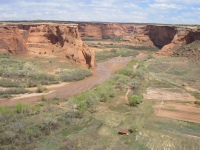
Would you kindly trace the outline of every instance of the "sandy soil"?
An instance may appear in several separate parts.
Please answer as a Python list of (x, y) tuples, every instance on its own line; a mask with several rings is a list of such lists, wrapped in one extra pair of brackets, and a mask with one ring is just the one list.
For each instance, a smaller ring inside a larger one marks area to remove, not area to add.
[(196, 99), (188, 93), (187, 93), (183, 90), (182, 90), (175, 88), (150, 88), (152, 87), (148, 88), (146, 93), (143, 95), (145, 99), (162, 100), (168, 100), (185, 101), (195, 101)]
[(146, 93), (143, 95), (145, 99), (150, 100), (154, 100), (155, 102), (154, 107), (153, 105), (154, 113), (156, 116), (160, 116), (170, 118), (192, 122), (200, 123), (200, 108), (199, 108), (194, 105), (194, 101), (196, 101), (196, 100), (192, 95), (188, 93), (184, 90), (176, 88), (155, 88), (152, 87), (148, 88)]
[(162, 109), (157, 116), (160, 116), (174, 119), (186, 121), (198, 123), (200, 123), (200, 114), (191, 114), (187, 112), (177, 111), (171, 111), (163, 109)]

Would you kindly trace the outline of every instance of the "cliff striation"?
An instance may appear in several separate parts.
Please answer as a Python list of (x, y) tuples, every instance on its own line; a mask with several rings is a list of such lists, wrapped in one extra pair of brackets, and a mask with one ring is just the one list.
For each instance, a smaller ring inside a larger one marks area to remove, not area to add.
[(82, 38), (86, 38), (103, 39), (112, 38), (134, 32), (135, 27), (134, 26), (136, 25), (130, 24), (126, 24), (108, 23), (78, 23), (78, 29)]
[(48, 23), (44, 24), (17, 24), (16, 26), (12, 27), (8, 27), (0, 28), (0, 34), (6, 36), (1, 37), (0, 40), (1, 52), (5, 52), (8, 51), (14, 54), (27, 53), (29, 48), (33, 53), (42, 54), (48, 54), (49, 51), (53, 51), (52, 49), (56, 48), (60, 50), (57, 52), (62, 54), (61, 55), (70, 59), (75, 62), (87, 67), (93, 70), (95, 65), (95, 56), (93, 52), (91, 52), (87, 45), (83, 44), (82, 40), (80, 37), (77, 24), (63, 24)]
[(5, 53), (20, 54), (29, 53), (26, 43), (26, 42), (19, 31), (19, 29), (15, 26), (0, 26), (0, 53)]
[(161, 47), (161, 50), (157, 53), (161, 55), (168, 56), (173, 55), (176, 50), (182, 45), (189, 44), (197, 40), (200, 40), (200, 29), (199, 31), (198, 27), (194, 27), (176, 26), (157, 26), (149, 25), (151, 26), (147, 26), (146, 30), (149, 37), (156, 47), (157, 46)]

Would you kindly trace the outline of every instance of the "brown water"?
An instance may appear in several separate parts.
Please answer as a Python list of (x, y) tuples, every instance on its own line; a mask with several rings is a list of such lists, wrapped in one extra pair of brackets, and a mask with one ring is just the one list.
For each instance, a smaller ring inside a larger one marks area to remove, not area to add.
[[(94, 85), (103, 83), (107, 78), (121, 67), (127, 64), (132, 58), (128, 57), (122, 58), (120, 57), (112, 59), (111, 59), (107, 61), (98, 63), (97, 64), (94, 74), (94, 75), (83, 80), (70, 83), (64, 86), (60, 87), (56, 87), (51, 90), (55, 90), (56, 91), (46, 94), (45, 93), (45, 98), (52, 98), (56, 96), (57, 95), (61, 98), (67, 98), (69, 97), (85, 91), (91, 89)], [(0, 106), (12, 106), (19, 102), (26, 103), (33, 103), (38, 101), (41, 99), (41, 95), (39, 96), (35, 96), (22, 98), (16, 99), (1, 100), (0, 102)]]

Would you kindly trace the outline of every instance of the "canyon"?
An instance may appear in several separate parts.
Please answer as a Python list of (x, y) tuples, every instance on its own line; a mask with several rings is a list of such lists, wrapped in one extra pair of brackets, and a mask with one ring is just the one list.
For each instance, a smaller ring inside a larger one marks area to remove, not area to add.
[[(62, 57), (66, 57), (75, 62), (94, 70), (95, 66), (95, 52), (89, 49), (89, 47), (85, 44), (83, 44), (82, 40), (97, 40), (117, 38), (118, 36), (118, 45), (123, 45), (146, 46), (155, 47), (155, 46), (160, 48), (159, 55), (168, 56), (172, 55), (177, 56), (186, 56), (185, 53), (179, 50), (178, 54), (177, 49), (182, 45), (189, 44), (195, 41), (200, 39), (200, 28), (197, 26), (159, 25), (138, 24), (112, 23), (96, 23), (84, 22), (40, 23), (21, 23), (3, 23), (0, 27), (0, 32), (1, 36), (0, 41), (0, 53), (8, 52), (14, 54), (33, 53), (46, 54), (50, 54), (51, 49), (58, 49), (58, 53), (60, 53)], [(189, 57), (193, 54), (187, 52), (187, 56)], [(199, 47), (196, 47), (198, 53)]]
[[(58, 54), (62, 57), (66, 57), (76, 63), (80, 64), (84, 67), (86, 67), (93, 70), (95, 66), (95, 56), (93, 52), (89, 50), (88, 46), (83, 43), (79, 35), (77, 24), (63, 24), (49, 23), (51, 24), (45, 23), (39, 24), (11, 24), (0, 26), (0, 36), (1, 34), (0, 43), (0, 53), (24, 54), (49, 55), (58, 55)], [(57, 51), (54, 53), (55, 49)]]
[(114, 38), (120, 36), (121, 36), (121, 40), (119, 41), (124, 41), (126, 45), (129, 44), (134, 44), (137, 46), (155, 46), (160, 48), (161, 50), (157, 53), (165, 56), (169, 56), (173, 55), (176, 50), (180, 45), (189, 44), (197, 40), (200, 40), (200, 28), (197, 26), (193, 26), (171, 25), (157, 25), (135, 24), (131, 24), (103, 23), (79, 23), (79, 30), (80, 34), (83, 39), (101, 39)]
[[(199, 104), (200, 94), (199, 64), (197, 61), (200, 57), (200, 31), (198, 26), (139, 24), (76, 22), (39, 22), (12, 22), (0, 23), (0, 65), (0, 116), (0, 123), (2, 127), (0, 141), (2, 149), (8, 149), (12, 147), (23, 149), (66, 149), (71, 144), (80, 146), (76, 149), (143, 149), (147, 148), (152, 149), (198, 149), (199, 145), (200, 102)], [(128, 136), (118, 136), (118, 131), (123, 128), (130, 130)], [(131, 106), (131, 99), (137, 98), (137, 104)], [(18, 127), (26, 129), (19, 133)], [(62, 80), (70, 77), (76, 80)], [(78, 81), (78, 77), (87, 74)], [(72, 74), (74, 70), (78, 73)]]

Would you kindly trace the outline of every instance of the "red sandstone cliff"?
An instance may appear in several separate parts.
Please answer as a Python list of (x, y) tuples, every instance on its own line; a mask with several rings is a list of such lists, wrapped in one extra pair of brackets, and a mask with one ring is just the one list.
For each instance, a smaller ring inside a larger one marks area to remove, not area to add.
[(28, 53), (28, 49), (26, 43), (26, 42), (21, 35), (17, 27), (7, 26), (1, 26), (0, 29), (0, 53), (4, 53), (21, 54)]
[(90, 68), (94, 68), (94, 54), (87, 46), (83, 44), (81, 38), (92, 38), (97, 39), (112, 38), (116, 37), (121, 36), (121, 40), (127, 44), (133, 44), (137, 46), (157, 46), (162, 48), (159, 52), (159, 54), (164, 55), (172, 55), (175, 51), (177, 46), (184, 44), (188, 44), (200, 39), (200, 30), (196, 27), (175, 26), (153, 25), (126, 24), (108, 23), (80, 23), (79, 21), (78, 28), (76, 24), (57, 24), (53, 23), (47, 24), (16, 24), (15, 27), (9, 26), (0, 27), (0, 52), (9, 52), (14, 54), (25, 53), (29, 52), (27, 47), (37, 46), (40, 45), (40, 48), (46, 49), (48, 44), (54, 45), (60, 48), (61, 52), (67, 57), (76, 62), (84, 65), (88, 65)]
[(56, 24), (53, 23), (49, 24), (16, 24), (15, 27), (1, 27), (0, 30), (0, 52), (4, 52), (8, 51), (14, 54), (25, 53), (29, 52), (28, 51), (27, 47), (36, 47), (34, 48), (40, 52), (37, 53), (41, 53), (39, 48), (42, 48), (45, 52), (48, 51), (49, 45), (54, 45), (60, 49), (59, 53), (63, 53), (64, 56), (69, 58), (75, 62), (87, 67), (93, 70), (95, 65), (95, 57), (94, 53), (90, 51), (90, 50), (87, 46), (83, 44), (82, 40), (80, 37), (78, 30), (77, 24)]
[(125, 24), (107, 23), (78, 23), (78, 27), (80, 34), (82, 38), (89, 38), (100, 39), (113, 38), (118, 36), (122, 36), (122, 35), (134, 32), (135, 27), (134, 26), (136, 25), (129, 24)]
[(168, 56), (173, 54), (180, 45), (185, 44), (189, 44), (197, 40), (200, 40), (200, 30), (196, 27), (190, 27), (172, 26), (158, 26), (150, 25), (146, 27), (147, 34), (152, 42), (154, 43), (154, 45), (161, 47), (161, 49), (158, 54)]

